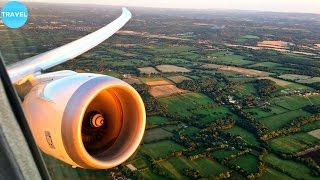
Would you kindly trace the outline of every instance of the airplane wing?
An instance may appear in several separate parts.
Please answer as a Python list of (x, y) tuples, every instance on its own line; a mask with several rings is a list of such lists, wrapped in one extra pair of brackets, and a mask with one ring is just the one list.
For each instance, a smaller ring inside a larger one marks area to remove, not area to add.
[(13, 84), (21, 84), (28, 80), (28, 78), (35, 74), (52, 67), (72, 59), (82, 54), (96, 46), (101, 43), (107, 39), (115, 33), (128, 22), (132, 15), (131, 15), (130, 11), (123, 7), (122, 11), (122, 15), (112, 22), (104, 27), (84, 37), (57, 48), (24, 60), (8, 66), (7, 69), (11, 80)]

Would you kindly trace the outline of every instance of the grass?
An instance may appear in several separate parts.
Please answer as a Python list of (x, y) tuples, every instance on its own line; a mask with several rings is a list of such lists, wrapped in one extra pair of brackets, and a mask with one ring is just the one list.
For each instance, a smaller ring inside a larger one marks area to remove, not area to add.
[(199, 130), (198, 128), (191, 126), (188, 127), (183, 129), (181, 133), (183, 135), (192, 135), (196, 133), (200, 132), (200, 128)]
[(163, 81), (167, 80), (161, 77), (141, 77), (143, 78), (138, 78), (144, 83), (156, 81), (160, 81), (165, 80)]
[(198, 110), (205, 109), (209, 109), (210, 105), (216, 104), (210, 99), (210, 98), (202, 94), (194, 93), (188, 93), (188, 94), (172, 96), (169, 97), (159, 98), (159, 102), (168, 110), (168, 112), (177, 116), (184, 117), (189, 117), (194, 114), (193, 112)]
[(145, 143), (149, 143), (155, 141), (164, 140), (162, 139), (167, 139), (173, 136), (173, 134), (172, 133), (165, 130), (161, 128), (157, 128), (153, 129), (150, 129), (145, 132), (144, 137), (144, 141)]
[(159, 54), (165, 54), (163, 55), (170, 54), (179, 54), (179, 53), (191, 51), (196, 50), (196, 48), (189, 46), (176, 46), (174, 47), (170, 46), (172, 47), (157, 46), (154, 46), (150, 47), (150, 53)]
[(215, 151), (212, 153), (213, 157), (214, 157), (220, 160), (224, 159), (224, 158), (229, 156), (233, 154), (236, 154), (240, 151), (238, 150), (230, 150), (225, 149), (221, 150)]
[(177, 131), (181, 128), (178, 127), (178, 125), (168, 125), (162, 128), (164, 129), (171, 132)]
[(231, 52), (227, 51), (219, 51), (221, 52), (210, 53), (208, 56), (212, 57), (207, 59), (210, 63), (222, 64), (231, 65), (245, 65), (254, 63), (252, 61), (244, 60), (244, 57), (239, 55), (235, 55)]
[(238, 86), (234, 89), (243, 95), (256, 95), (257, 93), (256, 89), (252, 83), (246, 83), (244, 84), (243, 84), (239, 86)]
[(159, 64), (164, 64), (179, 65), (185, 66), (187, 64), (191, 64), (191, 62), (187, 60), (179, 58), (172, 58), (160, 57), (158, 58), (154, 58), (153, 61)]
[(298, 133), (294, 134), (291, 134), (287, 136), (276, 138), (269, 141), (268, 142), (268, 143), (272, 149), (285, 153), (294, 153), (299, 152), (311, 147), (315, 147), (314, 146), (319, 144), (319, 140), (316, 138), (306, 133)]
[(146, 163), (142, 158), (137, 158), (139, 159), (134, 160), (131, 164), (138, 169), (143, 169), (148, 167)]
[(267, 168), (265, 172), (263, 173), (262, 177), (258, 178), (260, 180), (271, 180), (269, 179), (276, 180), (294, 180), (294, 179), (287, 175), (276, 170), (271, 168)]
[(147, 118), (147, 124), (152, 125), (156, 125), (168, 122), (169, 120), (167, 118), (159, 116), (150, 116), (148, 117)]
[(159, 165), (169, 173), (174, 176), (174, 179), (187, 179), (182, 174), (184, 168), (191, 168), (196, 170), (199, 171), (202, 176), (207, 178), (212, 177), (218, 175), (223, 172), (226, 172), (227, 170), (225, 167), (214, 161), (210, 160), (206, 158), (201, 158), (194, 160), (190, 160), (185, 157), (173, 157), (175, 158), (171, 158), (167, 161), (160, 162)]
[(258, 161), (257, 157), (256, 157), (252, 155), (244, 155), (246, 156), (241, 156), (235, 159), (230, 161), (231, 164), (239, 166), (245, 170), (246, 171), (250, 173), (255, 173), (257, 170), (258, 165)]
[(225, 130), (225, 132), (229, 133), (233, 135), (239, 135), (242, 139), (243, 140), (247, 143), (253, 145), (257, 145), (259, 144), (257, 140), (253, 134), (240, 127), (236, 126), (235, 126), (230, 129)]
[(303, 75), (293, 74), (284, 74), (280, 76), (278, 76), (284, 79), (290, 80), (300, 83), (304, 83), (308, 84), (311, 83), (320, 82), (320, 77), (315, 77)]
[(315, 121), (311, 123), (309, 123), (301, 127), (303, 131), (311, 131), (316, 129), (320, 129), (320, 120), (316, 121)]
[(178, 151), (183, 150), (183, 147), (178, 144), (177, 144), (172, 141), (168, 140), (163, 140), (165, 141), (160, 141), (155, 143), (147, 144), (143, 145), (141, 149), (142, 152), (146, 154), (147, 154), (154, 159), (158, 159), (162, 157), (164, 157), (168, 155), (172, 152), (174, 151)]
[(219, 64), (232, 65), (236, 65), (238, 66), (251, 64), (253, 63), (252, 61), (244, 60), (244, 57), (239, 55), (227, 55), (229, 56), (224, 56), (218, 57), (214, 59), (209, 60), (213, 63)]
[(280, 114), (273, 116), (272, 116), (265, 118), (260, 119), (261, 122), (266, 125), (267, 128), (271, 130), (276, 130), (281, 128), (287, 124), (288, 124), (294, 120), (295, 119), (299, 117), (306, 116), (310, 115), (311, 114), (303, 110), (299, 109), (297, 110), (291, 111)]
[(269, 154), (265, 159), (266, 162), (280, 169), (285, 172), (289, 173), (292, 176), (298, 179), (318, 179), (311, 175), (311, 170), (306, 166), (302, 164), (295, 162), (291, 160), (283, 160), (279, 158), (273, 154)]
[(143, 174), (142, 175), (144, 180), (145, 179), (160, 180), (164, 180), (167, 178), (161, 177), (155, 174), (151, 171), (148, 169), (146, 170), (145, 170), (139, 173)]
[(276, 98), (272, 99), (272, 103), (282, 107), (289, 110), (294, 110), (299, 109), (303, 107), (311, 104), (308, 99), (302, 96), (282, 96), (284, 97)]
[(250, 68), (260, 67), (273, 68), (280, 66), (281, 66), (281, 64), (270, 62), (262, 62), (258, 63), (248, 66)]
[(315, 95), (311, 96), (308, 96), (308, 97), (313, 104), (320, 104), (320, 95)]
[(244, 111), (248, 112), (252, 112), (254, 117), (257, 119), (264, 118), (287, 112), (288, 112), (288, 110), (279, 106), (275, 105), (271, 106), (267, 106), (272, 110), (269, 112), (264, 111), (262, 108), (253, 108), (247, 109)]
[(221, 118), (225, 117), (227, 114), (231, 114), (235, 120), (239, 118), (231, 112), (226, 106), (221, 106), (217, 107), (208, 109), (199, 109), (195, 111), (193, 113), (201, 116), (202, 114), (203, 118), (201, 118), (201, 122), (205, 123), (209, 123)]

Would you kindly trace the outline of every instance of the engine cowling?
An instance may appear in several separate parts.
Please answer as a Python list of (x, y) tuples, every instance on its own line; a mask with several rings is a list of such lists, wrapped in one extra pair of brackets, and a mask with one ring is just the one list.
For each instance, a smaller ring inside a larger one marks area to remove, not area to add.
[(24, 99), (22, 106), (34, 137), (38, 145), (43, 151), (52, 156), (76, 167), (100, 169), (110, 168), (121, 164), (135, 152), (139, 145), (144, 133), (146, 117), (143, 101), (135, 89), (128, 84), (118, 79), (109, 76), (85, 73), (75, 74), (56, 79), (50, 79), (50, 74), (45, 75), (46, 81), (36, 84)]

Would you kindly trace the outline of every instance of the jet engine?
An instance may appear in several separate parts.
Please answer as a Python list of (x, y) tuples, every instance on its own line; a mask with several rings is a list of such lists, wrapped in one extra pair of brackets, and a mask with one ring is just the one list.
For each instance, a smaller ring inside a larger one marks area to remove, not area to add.
[(67, 76), (61, 77), (62, 72), (56, 72), (38, 76), (33, 83), (36, 83), (31, 90), (25, 97), (22, 105), (29, 125), (37, 144), (44, 152), (73, 166), (91, 169), (102, 169), (111, 168), (122, 163), (132, 155), (137, 149), (144, 135), (146, 117), (144, 105), (142, 99), (133, 87), (123, 81), (109, 76), (86, 73), (77, 73), (73, 72)]

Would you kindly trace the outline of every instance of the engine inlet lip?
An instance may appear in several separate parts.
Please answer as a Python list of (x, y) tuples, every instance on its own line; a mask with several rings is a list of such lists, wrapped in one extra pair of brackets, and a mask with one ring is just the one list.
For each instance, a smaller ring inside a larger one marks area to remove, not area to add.
[[(116, 166), (120, 164), (133, 154), (138, 147), (143, 137), (145, 127), (146, 117), (144, 105), (140, 96), (130, 85), (118, 79), (108, 76), (100, 76), (95, 78), (91, 79), (79, 87), (71, 97), (67, 104), (66, 108), (63, 114), (61, 132), (62, 134), (63, 144), (68, 154), (73, 161), (81, 167), (86, 168), (98, 168), (102, 169), (109, 168)], [(110, 89), (117, 88), (122, 89), (128, 92), (136, 102), (138, 105), (137, 110), (141, 116), (141, 120), (139, 119), (141, 122), (138, 127), (138, 132), (135, 136), (135, 141), (130, 144), (130, 148), (124, 151), (119, 155), (119, 159), (107, 161), (107, 162), (99, 159), (89, 154), (86, 150), (82, 142), (81, 131), (81, 124), (78, 120), (83, 118), (86, 109), (90, 103), (102, 90)], [(86, 101), (81, 101), (79, 104), (79, 98), (86, 99)]]

